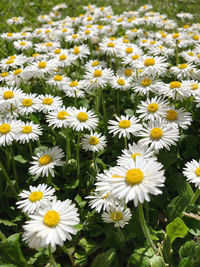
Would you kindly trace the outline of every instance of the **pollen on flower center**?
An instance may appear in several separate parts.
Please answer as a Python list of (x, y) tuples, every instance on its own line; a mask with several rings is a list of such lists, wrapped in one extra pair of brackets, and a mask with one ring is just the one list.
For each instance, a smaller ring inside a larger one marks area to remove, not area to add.
[(48, 47), (51, 47), (52, 45), (52, 43), (50, 42), (45, 44), (47, 48)]
[(61, 50), (62, 49), (57, 48), (59, 49), (55, 49), (54, 53), (56, 54), (60, 54)]
[(101, 77), (102, 75), (102, 71), (100, 70), (95, 70), (93, 76), (96, 77)]
[(89, 30), (85, 30), (85, 34), (87, 35), (91, 33), (91, 31)]
[(60, 219), (60, 216), (58, 212), (53, 210), (48, 211), (44, 216), (44, 219), (43, 220), (45, 225), (47, 225), (49, 227), (57, 227), (55, 226), (59, 223)]
[(98, 66), (99, 65), (99, 61), (94, 61), (92, 64), (92, 66)]
[(31, 193), (29, 197), (29, 199), (31, 202), (35, 202), (43, 198), (43, 193), (40, 191), (35, 191)]
[(144, 63), (145, 66), (151, 66), (155, 65), (155, 60), (152, 58), (147, 58)]
[(99, 143), (99, 139), (97, 137), (93, 136), (89, 138), (89, 143), (92, 145), (97, 145)]
[(74, 47), (73, 55), (74, 54), (76, 55), (80, 53), (80, 51), (79, 47)]
[(119, 127), (125, 129), (129, 127), (130, 127), (131, 123), (129, 120), (121, 120), (119, 123)]
[(18, 69), (13, 72), (15, 76), (16, 75), (17, 75), (21, 73), (23, 71), (20, 69)]
[(200, 167), (199, 167), (195, 170), (195, 173), (199, 178), (200, 174)]
[(51, 98), (44, 98), (43, 100), (43, 104), (47, 105), (51, 105), (53, 103), (53, 99)]
[(158, 109), (158, 104), (156, 103), (152, 103), (148, 105), (148, 110), (149, 112), (153, 112), (153, 113), (157, 111)]
[(131, 76), (132, 74), (132, 69), (125, 69), (124, 74), (127, 76)]
[(112, 212), (111, 215), (110, 214), (112, 220), (115, 221), (120, 221), (123, 217), (122, 213), (120, 212)]
[(22, 131), (22, 133), (31, 133), (32, 131), (32, 127), (30, 126), (23, 126)]
[(188, 65), (186, 64), (181, 64), (177, 67), (180, 69), (184, 69), (188, 67)]
[(41, 158), (40, 156), (39, 163), (42, 165), (46, 165), (50, 163), (51, 161), (52, 163), (52, 157), (48, 154), (43, 155)]
[(129, 184), (134, 185), (141, 183), (142, 179), (143, 181), (144, 176), (143, 172), (138, 168), (137, 169), (135, 168), (128, 170), (126, 174), (126, 180)]
[(62, 75), (55, 75), (54, 78), (55, 81), (62, 81), (63, 77), (62, 79)]
[(66, 60), (67, 56), (63, 54), (64, 55), (60, 55), (59, 58), (60, 61)]
[(118, 85), (122, 85), (121, 86), (125, 85), (125, 83), (124, 79), (118, 79), (117, 81)]
[(128, 55), (129, 54), (133, 52), (133, 49), (131, 47), (127, 47), (125, 51)]
[(73, 81), (68, 85), (71, 87), (76, 87), (78, 85), (78, 81)]
[(7, 100), (8, 99), (10, 99), (14, 97), (14, 93), (11, 91), (5, 91), (3, 95), (3, 98)]
[(170, 88), (172, 89), (176, 88), (180, 88), (181, 86), (181, 82), (177, 81), (172, 81), (174, 82), (170, 82)]
[(38, 65), (39, 68), (41, 69), (46, 67), (47, 63), (45, 62), (39, 62)]
[(87, 121), (88, 117), (88, 114), (84, 112), (79, 112), (77, 116), (77, 118), (80, 122), (84, 122)]
[(57, 117), (59, 120), (63, 120), (67, 118), (65, 117), (70, 115), (65, 111), (64, 110), (59, 112), (58, 111)]
[(5, 77), (8, 76), (8, 72), (2, 72), (1, 75), (1, 77)]
[(139, 153), (135, 153), (131, 155), (131, 159), (132, 157), (135, 161), (136, 160), (136, 156), (141, 156), (141, 154)]
[(193, 90), (197, 90), (198, 88), (198, 84), (193, 84), (191, 89)]
[(21, 47), (22, 46), (26, 45), (26, 42), (22, 41), (20, 43)]
[(132, 58), (132, 60), (135, 60), (139, 58), (139, 55), (133, 55)]
[(0, 128), (0, 132), (1, 134), (5, 134), (9, 132), (11, 128), (9, 124), (5, 123), (1, 125)]
[(75, 39), (79, 36), (77, 34), (73, 34), (72, 37), (74, 39)]
[(114, 43), (110, 42), (107, 44), (107, 47), (114, 47), (116, 45)]
[(167, 113), (166, 119), (171, 120), (172, 121), (177, 119), (178, 115), (176, 111), (174, 110), (170, 110), (166, 111)]
[(10, 59), (6, 61), (6, 64), (10, 64), (14, 63), (14, 60), (12, 59)]
[(153, 128), (150, 133), (150, 134), (153, 139), (160, 139), (161, 138), (163, 133), (162, 129), (158, 128)]
[(28, 99), (23, 99), (22, 103), (23, 103), (24, 106), (28, 107), (32, 105), (33, 103), (32, 99), (26, 98)]
[(179, 37), (179, 33), (174, 33), (172, 36), (173, 39), (175, 39)]
[(152, 84), (152, 80), (147, 78), (146, 78), (142, 80), (141, 83), (142, 86), (146, 87)]

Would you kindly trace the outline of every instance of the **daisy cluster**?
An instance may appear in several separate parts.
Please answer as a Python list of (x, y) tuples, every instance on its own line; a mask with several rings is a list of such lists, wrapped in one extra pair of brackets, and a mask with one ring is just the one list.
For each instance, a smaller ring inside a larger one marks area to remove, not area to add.
[[(10, 54), (0, 60), (0, 146), (6, 148), (18, 144), (29, 147), (31, 159), (28, 171), (35, 179), (56, 177), (61, 169), (67, 166), (71, 159), (70, 148), (76, 149), (76, 164), (79, 169), (79, 144), (84, 151), (85, 155), (89, 152), (101, 156), (110, 145), (107, 139), (114, 138), (120, 145), (122, 139), (125, 145), (120, 154), (115, 156), (116, 162), (115, 166), (101, 172), (97, 173), (94, 191), (88, 197), (90, 207), (101, 213), (104, 223), (114, 223), (114, 227), (123, 227), (130, 221), (132, 214), (128, 205), (133, 202), (135, 207), (150, 200), (150, 195), (160, 195), (166, 179), (163, 166), (156, 157), (164, 150), (168, 151), (177, 144), (181, 135), (192, 123), (194, 117), (189, 106), (200, 107), (200, 25), (188, 23), (181, 27), (175, 21), (158, 12), (153, 12), (150, 4), (133, 11), (126, 11), (116, 16), (110, 6), (100, 7), (93, 5), (84, 6), (84, 13), (76, 17), (67, 16), (63, 18), (60, 10), (67, 7), (64, 3), (54, 7), (50, 14), (39, 15), (37, 19), (39, 27), (34, 29), (21, 29), (25, 19), (21, 17), (8, 19), (7, 24), (18, 24), (20, 31), (2, 33), (0, 37), (9, 48)], [(29, 191), (25, 190), (19, 195), (22, 199), (17, 204), (25, 212), (30, 214), (31, 221), (26, 222), (24, 238), (31, 247), (37, 248), (51, 244), (52, 248), (57, 244), (62, 245), (66, 239), (71, 239), (70, 233), (75, 235), (76, 231), (72, 226), (79, 223), (77, 210), (70, 200), (61, 202), (53, 197), (54, 189), (44, 184), (35, 187), (31, 186)], [(184, 175), (199, 188), (200, 165), (194, 159), (185, 169)], [(64, 135), (67, 143), (67, 147), (61, 147), (50, 144), (43, 139), (46, 129), (53, 135)], [(32, 153), (32, 146), (40, 146), (40, 141), (51, 146), (39, 152)], [(187, 13), (181, 13), (176, 16), (184, 22), (193, 18)]]

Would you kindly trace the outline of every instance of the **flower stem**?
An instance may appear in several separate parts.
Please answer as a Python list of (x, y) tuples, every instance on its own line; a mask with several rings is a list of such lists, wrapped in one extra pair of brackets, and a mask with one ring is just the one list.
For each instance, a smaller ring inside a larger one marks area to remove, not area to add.
[(107, 122), (107, 115), (106, 110), (104, 96), (102, 88), (101, 91), (101, 95), (102, 101), (102, 105), (104, 117), (104, 122)]
[(157, 251), (157, 249), (150, 236), (149, 230), (146, 223), (144, 216), (143, 208), (141, 203), (140, 202), (138, 206), (139, 210), (139, 216), (142, 229), (144, 234), (147, 239), (147, 240), (155, 252)]
[(120, 91), (118, 88), (117, 93), (117, 114), (119, 117), (120, 113), (120, 102), (119, 104), (120, 100)]
[(29, 144), (29, 149), (31, 157), (32, 157), (33, 154), (31, 142), (29, 140), (28, 146)]
[(67, 148), (66, 159), (67, 163), (69, 161), (71, 157), (71, 153), (70, 144), (69, 134), (68, 130), (69, 130), (67, 126), (65, 133), (66, 131), (66, 140)]
[(19, 186), (19, 182), (17, 173), (14, 157), (14, 155), (13, 150), (11, 145), (10, 147), (10, 151), (12, 166), (14, 175), (15, 181), (16, 179), (16, 185), (18, 191)]
[(15, 188), (12, 183), (7, 172), (6, 171), (1, 161), (0, 162), (0, 167), (5, 177), (7, 182), (13, 193), (16, 198), (18, 198), (18, 196), (16, 192)]
[(52, 251), (51, 250), (51, 246), (49, 245), (48, 247), (49, 257), (51, 264), (52, 267), (57, 267), (57, 265), (53, 257)]
[(80, 139), (81, 131), (78, 132), (77, 144), (76, 153), (76, 157), (77, 171), (77, 176), (79, 179), (80, 174), (80, 170), (79, 157), (80, 143)]
[(197, 188), (195, 193), (192, 198), (189, 204), (192, 205), (195, 203), (199, 196), (200, 192), (199, 188)]
[(99, 113), (99, 91), (97, 88), (95, 91), (95, 111), (98, 116)]
[(95, 177), (98, 173), (98, 167), (96, 159), (96, 154), (97, 153), (93, 152), (93, 160), (95, 171)]
[(127, 141), (127, 137), (125, 135), (124, 139), (124, 143), (125, 149), (128, 149)]

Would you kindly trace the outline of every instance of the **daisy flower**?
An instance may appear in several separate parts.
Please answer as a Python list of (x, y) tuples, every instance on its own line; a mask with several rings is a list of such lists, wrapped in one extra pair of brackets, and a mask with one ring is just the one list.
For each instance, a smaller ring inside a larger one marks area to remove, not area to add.
[(23, 40), (17, 40), (19, 41), (14, 41), (13, 44), (16, 50), (18, 50), (22, 51), (27, 50), (31, 48), (32, 48), (32, 43), (31, 41)]
[(18, 139), (18, 137), (20, 130), (20, 121), (12, 120), (13, 121), (4, 120), (0, 120), (0, 146), (2, 146), (11, 145), (13, 141)]
[(9, 73), (9, 77), (7, 79), (6, 83), (10, 86), (15, 86), (19, 87), (21, 82), (26, 82), (26, 80), (29, 80), (29, 75), (26, 74), (28, 74), (24, 68), (22, 66), (22, 68), (14, 70), (15, 71), (10, 71)]
[(114, 223), (114, 227), (119, 227), (124, 228), (125, 225), (128, 224), (128, 223), (132, 216), (131, 212), (129, 208), (125, 208), (121, 206), (118, 206), (111, 208), (108, 210), (104, 212), (103, 212), (102, 216), (102, 220), (106, 223)]
[(24, 94), (21, 89), (19, 89), (16, 87), (1, 87), (0, 90), (0, 104), (3, 103), (7, 103), (9, 105), (13, 104), (18, 106), (20, 104), (21, 100), (24, 96)]
[(166, 111), (167, 110), (169, 105), (169, 101), (168, 100), (164, 100), (163, 97), (157, 97), (157, 96), (151, 99), (147, 98), (147, 100), (145, 101), (141, 101), (141, 104), (139, 104), (138, 108), (136, 111), (136, 113), (140, 113), (139, 118), (143, 120), (149, 120), (153, 121), (156, 119), (161, 118), (165, 115)]
[(111, 193), (113, 196), (119, 199), (124, 199), (126, 203), (133, 200), (136, 207), (139, 203), (143, 203), (146, 199), (146, 201), (150, 201), (149, 194), (157, 195), (163, 193), (158, 187), (164, 187), (165, 178), (162, 164), (156, 161), (150, 159), (146, 160), (141, 157), (136, 157), (135, 161), (132, 158), (127, 160), (127, 163), (122, 166), (113, 167), (113, 171), (116, 173), (109, 178)]
[(115, 89), (118, 89), (124, 91), (129, 90), (131, 88), (131, 84), (129, 80), (126, 77), (117, 75), (118, 76), (114, 76), (112, 80), (110, 82), (111, 86)]
[(55, 189), (51, 187), (49, 187), (45, 184), (40, 184), (37, 186), (31, 186), (29, 187), (29, 191), (27, 190), (23, 190), (19, 195), (19, 196), (21, 200), (16, 203), (16, 204), (18, 207), (16, 208), (22, 209), (23, 212), (28, 214), (32, 214), (36, 212), (41, 207), (46, 204), (47, 204), (47, 202), (52, 200), (54, 196), (53, 196), (55, 192)]
[(82, 44), (84, 45), (75, 46), (71, 49), (70, 50), (72, 57), (75, 62), (76, 59), (80, 59), (81, 60), (88, 57), (90, 55), (90, 51), (88, 47), (89, 46)]
[(143, 129), (139, 132), (138, 136), (144, 137), (138, 142), (146, 145), (150, 145), (150, 149), (151, 148), (156, 152), (157, 152), (164, 147), (168, 150), (170, 150), (170, 146), (175, 144), (176, 140), (177, 142), (179, 138), (179, 131), (178, 126), (174, 125), (172, 125), (161, 119), (160, 119), (153, 121), (149, 121), (148, 124), (144, 124), (144, 125)]
[(191, 95), (195, 97), (196, 96), (200, 95), (200, 82), (196, 80), (184, 80), (186, 81), (182, 81), (182, 83), (183, 87), (184, 87), (190, 91)]
[(118, 42), (117, 43), (117, 39), (113, 40), (112, 40), (109, 38), (105, 37), (101, 40), (103, 41), (99, 43), (100, 50), (102, 54), (106, 54), (108, 56), (119, 56), (119, 52), (120, 46)]
[(18, 138), (18, 141), (23, 144), (26, 143), (28, 143), (30, 141), (34, 141), (38, 140), (40, 135), (42, 135), (42, 127), (39, 125), (35, 124), (31, 121), (29, 122), (21, 122), (21, 127)]
[(110, 120), (107, 122), (111, 125), (108, 126), (109, 133), (113, 133), (114, 136), (119, 134), (119, 138), (124, 137), (128, 137), (126, 138), (130, 139), (130, 133), (134, 135), (137, 135), (138, 131), (139, 131), (142, 129), (142, 125), (138, 123), (139, 121), (135, 116), (129, 117), (128, 115), (124, 116), (123, 115), (120, 117), (116, 116), (116, 121), (114, 120)]
[(81, 143), (80, 143), (83, 149), (83, 150), (87, 151), (98, 152), (102, 150), (103, 150), (106, 145), (106, 137), (104, 136), (100, 136), (102, 135), (95, 132), (91, 132), (90, 134), (85, 134), (83, 138), (81, 138)]
[(46, 176), (47, 178), (49, 175), (50, 174), (53, 178), (54, 176), (54, 172), (53, 170), (55, 166), (64, 166), (62, 165), (66, 162), (60, 160), (64, 157), (64, 155), (63, 150), (57, 146), (52, 148), (45, 150), (47, 151), (37, 153), (37, 155), (32, 157), (34, 161), (29, 162), (34, 166), (31, 166), (29, 169), (29, 173), (36, 176), (37, 179), (41, 174), (42, 177)]
[(57, 67), (57, 65), (55, 61), (51, 60), (47, 61), (44, 61), (34, 62), (25, 69), (28, 71), (29, 71), (31, 76), (34, 77), (44, 78), (46, 74), (48, 74), (52, 75)]
[(25, 95), (24, 95), (21, 99), (19, 107), (20, 107), (21, 114), (26, 115), (30, 113), (36, 112), (39, 108), (39, 104), (38, 106), (39, 101), (37, 95), (35, 94), (27, 94)]
[(177, 76), (178, 79), (190, 79), (194, 77), (195, 74), (196, 76), (196, 70), (195, 66), (190, 63), (187, 64), (185, 63), (181, 64), (180, 64), (177, 66), (171, 67), (170, 70), (171, 73)]
[(23, 240), (28, 243), (29, 247), (38, 249), (41, 247), (47, 247), (49, 244), (54, 250), (56, 245), (63, 246), (65, 239), (70, 240), (72, 239), (71, 235), (77, 234), (77, 230), (73, 227), (80, 222), (79, 217), (78, 211), (74, 204), (69, 200), (61, 201), (54, 198), (51, 203), (50, 203), (44, 208), (39, 210), (37, 215), (31, 215), (29, 216), (31, 220), (27, 221), (23, 227), (25, 231), (23, 235)]
[(70, 127), (77, 131), (82, 131), (85, 129), (90, 130), (90, 131), (95, 129), (97, 127), (99, 120), (96, 116), (92, 111), (86, 111), (88, 110), (84, 107), (80, 107), (79, 109), (74, 108), (71, 112), (69, 118), (68, 116), (69, 127)]
[(19, 17), (21, 16), (17, 17), (13, 17), (9, 19), (6, 21), (9, 25), (16, 24), (16, 25), (19, 24), (23, 24), (24, 22), (24, 17)]
[(50, 85), (50, 86), (54, 86), (58, 88), (59, 89), (61, 89), (65, 84), (66, 83), (69, 81), (69, 78), (64, 76), (65, 75), (54, 75), (54, 76), (47, 80), (46, 83)]
[(190, 96), (190, 92), (181, 82), (177, 81), (173, 81), (168, 84), (163, 84), (161, 87), (157, 88), (157, 93), (159, 94), (163, 94), (164, 96), (168, 96), (170, 98), (175, 99), (179, 99), (181, 100), (185, 98)]
[(54, 110), (50, 112), (46, 115), (46, 119), (50, 127), (51, 125), (53, 129), (57, 127), (58, 128), (65, 127), (69, 126), (69, 117), (70, 117), (72, 112), (74, 109), (74, 107), (69, 107), (65, 108), (65, 106), (61, 107), (60, 107), (56, 110)]
[(41, 111), (46, 114), (47, 113), (51, 111), (57, 110), (63, 106), (63, 103), (61, 98), (57, 96), (54, 96), (47, 94), (43, 95), (39, 95), (38, 98), (38, 111)]
[(195, 184), (195, 187), (199, 187), (197, 188), (200, 189), (200, 162), (199, 162), (194, 159), (191, 161), (186, 163), (186, 164), (183, 170), (183, 174), (186, 178), (187, 176), (187, 181)]

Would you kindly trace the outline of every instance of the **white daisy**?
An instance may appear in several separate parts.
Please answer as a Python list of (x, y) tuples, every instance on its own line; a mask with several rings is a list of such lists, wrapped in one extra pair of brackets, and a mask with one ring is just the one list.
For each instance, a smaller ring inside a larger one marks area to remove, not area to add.
[(47, 113), (51, 111), (57, 110), (63, 106), (63, 103), (61, 98), (57, 96), (54, 96), (47, 94), (43, 95), (39, 95), (38, 98), (38, 110), (41, 111), (46, 114)]
[(47, 202), (53, 199), (53, 194), (55, 193), (55, 189), (51, 187), (49, 187), (45, 184), (40, 184), (37, 186), (31, 186), (29, 187), (29, 191), (27, 190), (23, 190), (19, 195), (19, 196), (21, 200), (17, 202), (16, 201), (17, 208), (22, 209), (23, 212), (30, 214), (32, 214), (38, 211), (39, 208), (46, 204), (47, 204)]
[(168, 96), (170, 98), (175, 99), (179, 99), (181, 100), (191, 95), (190, 91), (180, 82), (178, 81), (173, 81), (168, 84), (163, 84), (161, 87), (157, 88), (157, 93), (159, 94), (163, 94), (164, 96)]
[(35, 124), (31, 121), (29, 122), (21, 122), (21, 129), (20, 129), (18, 137), (18, 141), (23, 144), (26, 143), (30, 142), (28, 141), (33, 141), (38, 140), (40, 135), (42, 135), (42, 127), (40, 125), (36, 124)]
[(186, 178), (187, 176), (187, 181), (195, 184), (195, 187), (199, 187), (197, 188), (200, 189), (200, 162), (199, 162), (194, 159), (191, 161), (186, 163), (186, 164), (183, 170), (183, 174)]
[(112, 80), (110, 82), (111, 86), (115, 89), (118, 89), (124, 91), (129, 90), (131, 87), (130, 79), (129, 81), (126, 77), (117, 75), (118, 76), (114, 76)]
[(102, 135), (95, 132), (91, 132), (90, 134), (85, 134), (81, 139), (81, 143), (80, 143), (83, 149), (83, 150), (87, 151), (98, 152), (102, 150), (103, 150), (106, 145), (106, 137), (104, 136), (100, 136)]
[(42, 177), (46, 176), (47, 178), (49, 175), (50, 174), (53, 178), (54, 176), (54, 170), (53, 170), (55, 166), (64, 166), (62, 165), (66, 162), (60, 160), (64, 157), (64, 155), (63, 150), (57, 146), (56, 147), (50, 148), (43, 152), (39, 152), (36, 156), (32, 156), (34, 161), (29, 162), (33, 165), (29, 169), (30, 174), (35, 175), (36, 175), (37, 179), (41, 174)]
[(171, 73), (177, 76), (178, 79), (190, 79), (194, 78), (196, 74), (196, 70), (195, 66), (190, 63), (187, 64), (185, 63), (181, 64), (180, 64), (177, 66), (171, 67), (170, 70)]
[(20, 50), (22, 51), (27, 50), (31, 48), (32, 48), (32, 43), (31, 41), (23, 40), (17, 40), (19, 41), (14, 41), (13, 44), (16, 50)]
[(7, 120), (0, 120), (0, 145), (4, 146), (9, 145), (11, 145), (13, 141), (18, 139), (18, 137), (20, 129), (20, 121), (14, 120), (11, 121)]
[(39, 102), (38, 98), (36, 94), (25, 94), (21, 99), (19, 107), (20, 107), (20, 110), (22, 115), (26, 114), (26, 115), (30, 113), (36, 112), (39, 108)]

